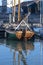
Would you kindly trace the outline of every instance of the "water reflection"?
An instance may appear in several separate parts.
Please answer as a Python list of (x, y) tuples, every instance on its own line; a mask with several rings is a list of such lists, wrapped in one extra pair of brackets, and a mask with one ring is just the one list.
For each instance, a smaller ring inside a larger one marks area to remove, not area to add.
[(32, 42), (30, 41), (18, 41), (10, 40), (6, 40), (6, 46), (11, 46), (12, 48), (13, 49), (17, 49), (15, 50), (19, 51), (22, 50), (20, 51), (25, 50), (33, 50), (34, 48), (33, 40)]
[(41, 59), (41, 65), (43, 65), (43, 41), (41, 39), (40, 42), (40, 49), (41, 53), (40, 51)]
[[(5, 40), (5, 39), (0, 39), (0, 52), (2, 55), (0, 55), (0, 57), (2, 58), (0, 59), (1, 61), (0, 61), (0, 65), (2, 65), (2, 63), (1, 63), (3, 61), (4, 65), (43, 65), (42, 59), (43, 60), (43, 40), (36, 39), (32, 41), (14, 41), (14, 40)], [(2, 53), (3, 51), (5, 51), (5, 53)], [(5, 58), (5, 55), (7, 58)], [(9, 51), (10, 48), (10, 51)], [(3, 55), (4, 55), (4, 58)], [(8, 61), (11, 60), (11, 61)], [(3, 48), (3, 50), (2, 49)], [(3, 60), (3, 59), (5, 59)], [(4, 60), (6, 60), (4, 61)], [(1, 46), (2, 46), (2, 47)], [(5, 49), (4, 49), (5, 48)], [(6, 50), (6, 51), (5, 50)], [(2, 59), (2, 60), (1, 59)], [(9, 63), (10, 62), (10, 63)]]
[[(21, 63), (22, 61), (24, 65), (27, 65), (26, 60), (27, 53), (28, 55), (30, 52), (30, 50), (34, 50), (34, 46), (33, 42), (29, 41), (28, 42), (26, 41), (22, 42), (18, 41), (20, 42), (17, 41), (13, 42), (15, 41), (7, 40), (6, 43), (6, 45), (10, 47), (10, 48), (14, 50), (14, 57), (13, 55), (14, 63), (13, 61), (14, 65), (18, 64), (16, 65), (21, 65)], [(18, 52), (17, 56), (18, 54), (18, 60), (16, 62), (16, 53)], [(18, 63), (17, 64), (17, 62), (18, 62)]]

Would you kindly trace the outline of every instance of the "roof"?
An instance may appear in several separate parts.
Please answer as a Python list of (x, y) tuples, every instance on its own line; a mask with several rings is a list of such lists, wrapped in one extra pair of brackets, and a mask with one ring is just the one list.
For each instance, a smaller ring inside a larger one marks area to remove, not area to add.
[[(34, 1), (28, 1), (20, 3), (21, 6), (28, 6), (34, 3)], [(19, 4), (15, 5), (18, 6), (18, 5)]]
[(37, 3), (41, 0), (32, 0), (36, 3)]
[(22, 2), (21, 4), (22, 6), (26, 6), (26, 5), (34, 3), (33, 1), (25, 1), (27, 2)]

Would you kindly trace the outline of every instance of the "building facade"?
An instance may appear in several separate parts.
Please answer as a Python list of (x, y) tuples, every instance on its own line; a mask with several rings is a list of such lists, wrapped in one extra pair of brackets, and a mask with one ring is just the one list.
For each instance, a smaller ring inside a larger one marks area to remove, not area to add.
[(43, 0), (40, 2), (40, 10), (41, 18), (40, 16), (41, 20), (42, 26), (43, 24)]
[(4, 14), (7, 10), (7, 0), (2, 0), (2, 12), (4, 12)]
[(7, 6), (7, 0), (2, 0), (2, 6)]

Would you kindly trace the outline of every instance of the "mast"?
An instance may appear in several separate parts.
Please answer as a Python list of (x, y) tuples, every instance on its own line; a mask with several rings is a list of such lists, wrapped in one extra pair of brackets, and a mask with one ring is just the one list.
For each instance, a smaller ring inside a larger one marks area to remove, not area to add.
[(13, 22), (15, 22), (15, 12), (16, 4), (16, 0), (13, 0), (14, 4), (13, 9)]
[(18, 0), (18, 21), (20, 21), (20, 0)]
[(12, 21), (13, 19), (13, 15), (14, 17), (13, 11), (14, 13), (13, 9), (14, 11), (13, 4), (13, 0), (12, 1)]

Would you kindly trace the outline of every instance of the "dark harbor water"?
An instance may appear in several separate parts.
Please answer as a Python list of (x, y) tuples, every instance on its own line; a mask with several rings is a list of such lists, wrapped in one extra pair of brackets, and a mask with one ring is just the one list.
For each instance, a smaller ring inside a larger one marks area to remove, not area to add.
[(29, 42), (25, 41), (26, 42), (21, 41), (23, 42), (11, 40), (0, 39), (0, 65), (43, 65), (43, 41), (39, 39), (36, 39), (32, 41), (27, 41)]

